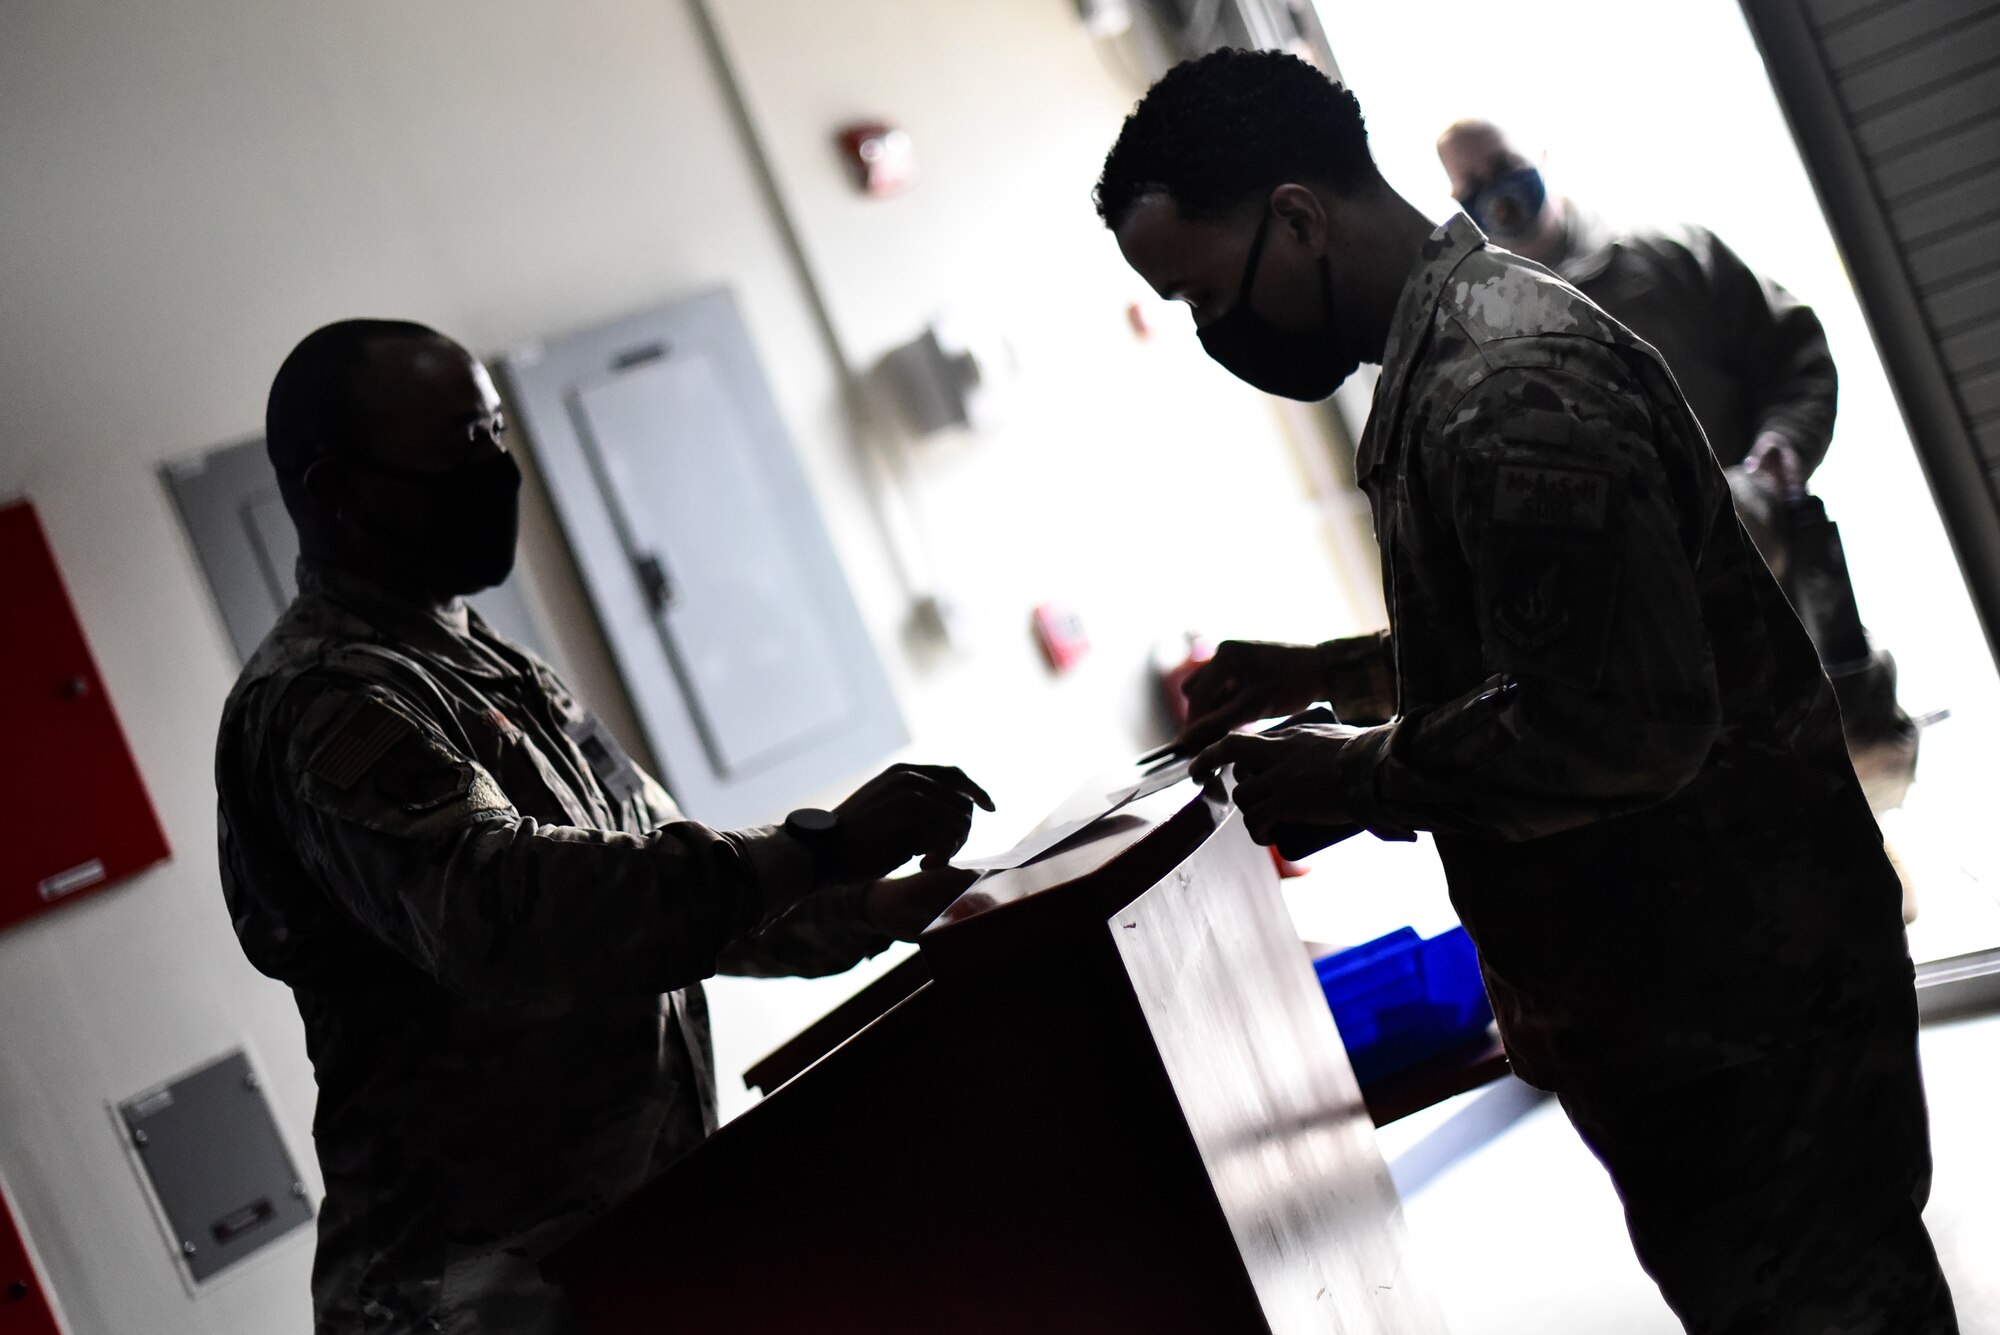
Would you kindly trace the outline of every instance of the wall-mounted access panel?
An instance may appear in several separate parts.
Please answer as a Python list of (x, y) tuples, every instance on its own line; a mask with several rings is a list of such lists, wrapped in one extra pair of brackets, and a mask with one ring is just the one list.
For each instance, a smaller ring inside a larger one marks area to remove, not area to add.
[(35, 511), (24, 501), (0, 508), (0, 812), (6, 813), (6, 839), (0, 842), (0, 929), (65, 901), (121, 880), (168, 858), (168, 844), (113, 708)]
[(852, 596), (732, 296), (719, 289), (517, 354), (504, 362), (504, 379), (655, 754), (677, 799), (692, 816), (724, 827), (768, 819), (873, 765), (908, 740), (892, 691)]
[(276, 1126), (259, 1081), (244, 1054), (238, 1050), (173, 1081), (141, 1093), (118, 1105), (117, 1114), (164, 1225), (169, 1247), (198, 1284), (314, 1218), (305, 1187)]
[[(300, 546), (262, 439), (219, 448), (162, 466), (162, 476), (174, 500), (239, 659), (247, 660), (296, 593), (295, 566)], [(499, 633), (543, 655), (542, 642), (517, 585), (519, 575), (468, 600)]]

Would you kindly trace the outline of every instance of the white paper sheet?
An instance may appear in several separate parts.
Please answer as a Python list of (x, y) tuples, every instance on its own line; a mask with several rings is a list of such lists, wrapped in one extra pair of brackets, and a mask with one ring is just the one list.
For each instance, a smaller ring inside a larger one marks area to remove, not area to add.
[(1104, 775), (1085, 783), (1037, 827), (1006, 852), (981, 857), (955, 859), (952, 865), (965, 870), (988, 871), (1019, 867), (1132, 802), (1161, 791), (1189, 777), (1190, 758), (1168, 757), (1143, 768), (1136, 765), (1114, 773), (1114, 782), (1137, 770), (1141, 775), (1137, 781), (1107, 789)]

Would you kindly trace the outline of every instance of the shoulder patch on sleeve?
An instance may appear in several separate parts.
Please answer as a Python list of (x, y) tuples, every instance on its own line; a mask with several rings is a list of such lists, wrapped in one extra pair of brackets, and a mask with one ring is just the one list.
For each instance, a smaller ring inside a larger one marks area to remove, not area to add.
[(1499, 547), (1484, 578), (1482, 628), (1490, 668), (1520, 677), (1544, 678), (1586, 690), (1594, 688), (1601, 679), (1623, 592), (1622, 565), (1616, 554), (1599, 549), (1597, 541), (1544, 533), (1517, 533)]
[(392, 708), (375, 698), (364, 696), (358, 705), (308, 760), (308, 771), (343, 792), (349, 790), (374, 767), (381, 758), (414, 733), (412, 725)]
[(1502, 524), (1596, 532), (1605, 529), (1611, 485), (1610, 475), (1606, 472), (1507, 465), (1498, 469), (1495, 485), (1493, 520)]
[[(374, 778), (375, 790), (400, 805), (407, 813), (420, 814), (436, 810), (473, 793), (476, 773), (474, 765), (421, 741), (397, 753), (395, 762), (384, 767)], [(477, 809), (492, 803), (475, 803)]]
[(1530, 652), (1547, 647), (1567, 633), (1572, 623), (1568, 600), (1571, 590), (1566, 587), (1565, 563), (1559, 553), (1521, 549), (1509, 554), (1502, 577), (1500, 594), (1493, 616), (1495, 627), (1519, 648)]

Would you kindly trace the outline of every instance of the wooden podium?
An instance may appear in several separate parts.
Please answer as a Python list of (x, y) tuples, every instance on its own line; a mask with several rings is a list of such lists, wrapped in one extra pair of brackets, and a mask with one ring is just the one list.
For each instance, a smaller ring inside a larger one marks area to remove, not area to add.
[(919, 952), (751, 1072), (770, 1096), (550, 1258), (545, 1271), (572, 1296), (588, 1335), (688, 1332), (1039, 1335), (1055, 1332), (1441, 1334), (1444, 1326), (1407, 1266), (1400, 1207), (1334, 1025), (1284, 907), (1270, 857), (1245, 834), (1240, 816), (1182, 784), (1124, 809), (1025, 867), (987, 874), (923, 935)]

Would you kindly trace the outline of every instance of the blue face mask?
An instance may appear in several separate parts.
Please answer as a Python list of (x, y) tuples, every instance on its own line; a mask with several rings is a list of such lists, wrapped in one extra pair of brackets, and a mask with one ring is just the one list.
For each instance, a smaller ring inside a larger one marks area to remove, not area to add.
[(1533, 231), (1547, 198), (1544, 181), (1538, 169), (1530, 164), (1501, 175), (1459, 201), (1473, 221), (1487, 234), (1502, 241), (1519, 238)]

